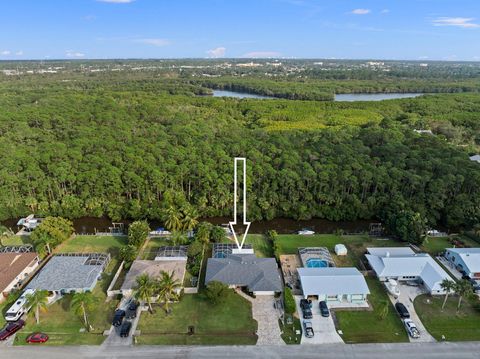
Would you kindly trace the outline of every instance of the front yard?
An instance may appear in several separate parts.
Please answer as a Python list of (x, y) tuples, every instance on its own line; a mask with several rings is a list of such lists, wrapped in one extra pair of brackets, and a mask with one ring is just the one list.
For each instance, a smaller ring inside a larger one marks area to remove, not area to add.
[[(376, 278), (368, 277), (366, 279), (371, 293), (368, 297), (369, 302), (373, 308), (373, 311), (349, 311), (337, 310), (335, 313), (338, 323), (337, 328), (343, 331), (342, 337), (346, 343), (371, 343), (408, 342), (408, 338), (402, 323), (393, 306), (389, 300), (386, 292), (381, 283)], [(388, 311), (382, 319), (382, 312), (387, 309)]]
[[(142, 312), (139, 324), (137, 329), (141, 330), (141, 334), (138, 338), (138, 343), (149, 345), (155, 344), (172, 345), (254, 345), (257, 340), (255, 333), (258, 324), (252, 317), (251, 304), (231, 289), (218, 305), (213, 305), (202, 293), (190, 295), (184, 295), (180, 302), (172, 305), (172, 311), (168, 316), (160, 306), (156, 305), (154, 314)], [(189, 327), (194, 327), (194, 334), (188, 335)]]
[(441, 341), (444, 334), (446, 341), (480, 341), (480, 304), (478, 298), (475, 306), (474, 302), (470, 302), (466, 300), (463, 301), (460, 310), (457, 312), (458, 297), (450, 297), (447, 301), (445, 308), (441, 309), (444, 300), (444, 296), (437, 296), (421, 295), (416, 298), (414, 302), (415, 309), (425, 327), (434, 338)]

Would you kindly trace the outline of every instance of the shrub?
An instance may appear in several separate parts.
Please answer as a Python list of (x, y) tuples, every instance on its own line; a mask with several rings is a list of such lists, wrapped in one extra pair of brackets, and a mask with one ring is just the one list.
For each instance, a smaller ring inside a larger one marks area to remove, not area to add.
[(296, 309), (296, 304), (291, 289), (287, 287), (285, 287), (284, 292), (284, 307), (285, 313), (290, 314), (291, 314), (295, 313)]

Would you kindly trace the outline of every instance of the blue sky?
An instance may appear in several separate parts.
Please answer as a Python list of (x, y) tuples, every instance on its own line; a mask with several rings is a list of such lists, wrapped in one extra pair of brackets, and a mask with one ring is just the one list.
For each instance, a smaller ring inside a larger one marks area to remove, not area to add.
[(1, 0), (0, 5), (0, 59), (119, 58), (240, 57), (352, 58), (450, 60), (480, 60), (480, 0), (203, 0)]

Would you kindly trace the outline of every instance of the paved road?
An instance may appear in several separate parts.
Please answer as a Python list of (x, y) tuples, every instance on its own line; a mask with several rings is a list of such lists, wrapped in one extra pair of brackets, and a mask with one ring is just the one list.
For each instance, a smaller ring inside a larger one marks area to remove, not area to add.
[(297, 345), (285, 346), (260, 346), (200, 347), (147, 346), (133, 347), (105, 347), (97, 346), (53, 347), (41, 346), (17, 347), (1, 348), (0, 353), (0, 359), (41, 359), (45, 358), (52, 359), (126, 359), (139, 358), (143, 359), (196, 358), (292, 358), (299, 359), (303, 358), (368, 359), (382, 359), (386, 358), (399, 359), (478, 359), (480, 350), (480, 342), (465, 342), (461, 343), (413, 343), (391, 344), (361, 344), (357, 345), (331, 344), (301, 346)]

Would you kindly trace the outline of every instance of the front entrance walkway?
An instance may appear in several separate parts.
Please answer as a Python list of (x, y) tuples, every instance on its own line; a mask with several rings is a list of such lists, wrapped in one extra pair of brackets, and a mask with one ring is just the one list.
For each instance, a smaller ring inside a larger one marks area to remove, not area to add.
[(434, 342), (436, 341), (428, 332), (421, 321), (416, 312), (413, 304), (414, 300), (418, 295), (425, 294), (426, 292), (423, 286), (412, 286), (404, 284), (399, 281), (398, 286), (400, 290), (400, 295), (396, 301), (389, 293), (388, 295), (394, 306), (397, 301), (403, 303), (409, 312), (411, 318), (417, 327), (420, 333), (420, 338), (416, 339), (409, 337), (410, 342)]
[(236, 290), (237, 293), (252, 303), (252, 312), (253, 318), (258, 322), (257, 337), (258, 335), (257, 345), (280, 345), (285, 344), (281, 337), (281, 334), (279, 324), (279, 312), (275, 309), (274, 304), (275, 301), (274, 296), (268, 295), (260, 295), (255, 298), (249, 296), (239, 290)]

